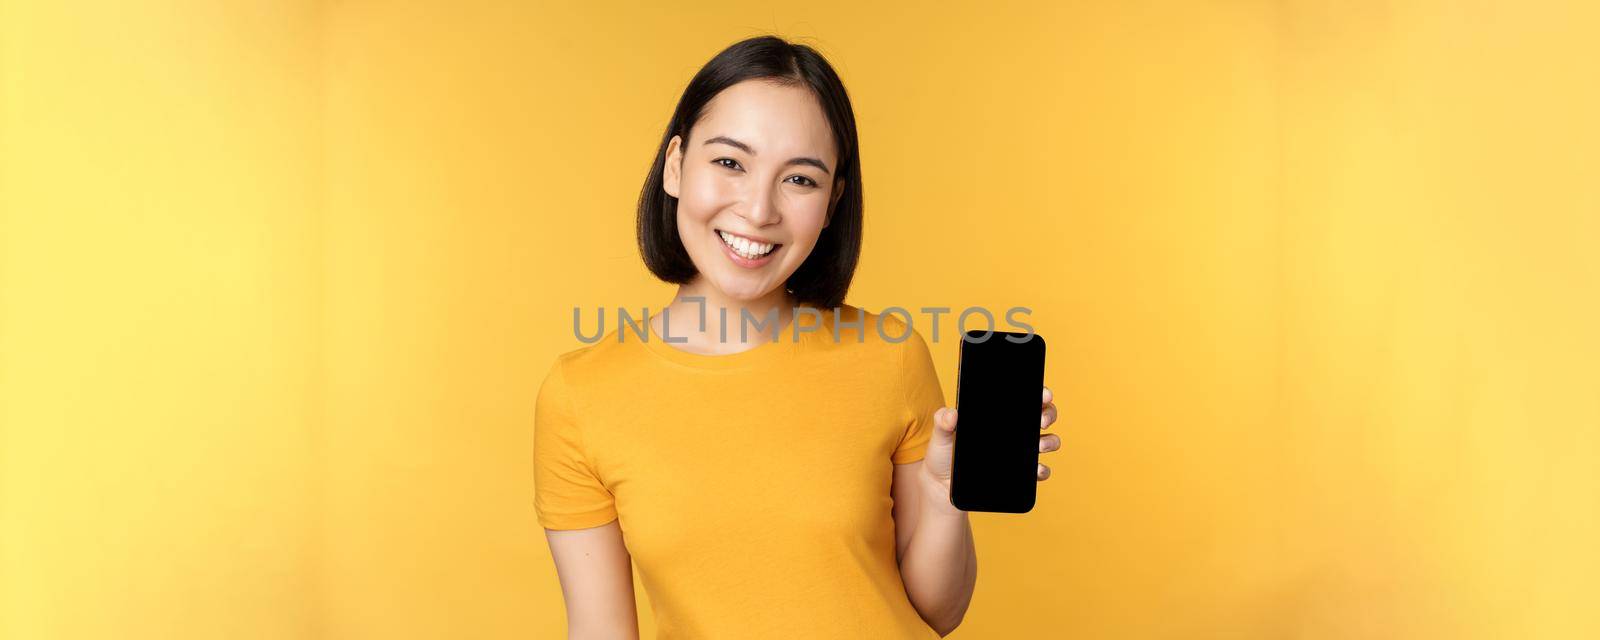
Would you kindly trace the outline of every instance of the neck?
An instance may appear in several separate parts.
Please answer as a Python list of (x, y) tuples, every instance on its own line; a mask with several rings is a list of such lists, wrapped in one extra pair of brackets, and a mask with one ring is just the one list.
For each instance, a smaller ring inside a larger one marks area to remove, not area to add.
[[(721, 354), (740, 352), (772, 340), (774, 335), (788, 327), (793, 318), (794, 300), (781, 286), (757, 299), (741, 300), (728, 297), (701, 278), (680, 286), (672, 301), (663, 308), (668, 312), (650, 317), (651, 326), (659, 336), (671, 335), (675, 348), (698, 353)], [(741, 336), (741, 319), (747, 315), (751, 318), (743, 322), (744, 330)], [(675, 341), (681, 338), (688, 340), (681, 343)]]

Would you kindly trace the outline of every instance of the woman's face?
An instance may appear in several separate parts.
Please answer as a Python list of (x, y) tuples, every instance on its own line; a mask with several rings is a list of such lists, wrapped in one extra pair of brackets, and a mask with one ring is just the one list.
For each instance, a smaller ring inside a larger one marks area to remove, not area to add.
[(760, 79), (741, 82), (722, 91), (709, 102), (704, 116), (691, 128), (687, 142), (676, 135), (669, 141), (663, 179), (665, 192), (677, 199), (678, 233), (702, 280), (734, 300), (754, 300), (782, 287), (812, 251), (844, 184), (834, 181), (837, 158), (831, 129), (817, 97), (805, 86), (786, 86)]

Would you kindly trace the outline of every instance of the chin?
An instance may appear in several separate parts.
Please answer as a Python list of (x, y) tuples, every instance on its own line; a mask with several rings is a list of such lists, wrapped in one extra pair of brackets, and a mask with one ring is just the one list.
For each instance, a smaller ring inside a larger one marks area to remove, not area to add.
[(718, 288), (731, 299), (746, 302), (756, 300), (769, 293), (772, 289), (762, 289), (758, 287), (745, 284), (737, 285), (721, 284)]
[(782, 283), (769, 284), (759, 281), (742, 277), (737, 273), (722, 272), (710, 278), (711, 284), (719, 291), (730, 299), (741, 301), (752, 301), (770, 293), (773, 289), (782, 288)]

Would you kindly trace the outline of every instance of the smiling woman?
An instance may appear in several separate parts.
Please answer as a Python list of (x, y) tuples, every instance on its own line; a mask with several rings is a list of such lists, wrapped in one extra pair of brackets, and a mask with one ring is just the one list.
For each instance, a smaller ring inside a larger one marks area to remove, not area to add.
[[(691, 81), (670, 121), (638, 202), (637, 238), (647, 268), (679, 291), (663, 312), (647, 318), (644, 340), (622, 341), (619, 327), (587, 347), (561, 354), (540, 387), (535, 414), (536, 510), (555, 559), (572, 637), (634, 637), (638, 633), (630, 563), (636, 562), (653, 606), (660, 638), (930, 638), (944, 635), (960, 623), (975, 588), (976, 560), (969, 521), (947, 498), (954, 413), (941, 411), (943, 394), (926, 341), (898, 318), (871, 313), (844, 303), (861, 248), (862, 198), (854, 114), (844, 87), (827, 62), (811, 48), (762, 36), (735, 44), (712, 59)], [(1040, 423), (1047, 426), (1056, 416), (1046, 395)], [(752, 336), (745, 317), (759, 318)], [(1046, 436), (1041, 451), (1059, 441)]]
[[(767, 292), (774, 301), (788, 293), (797, 302), (829, 308), (842, 303), (860, 254), (863, 205), (855, 115), (844, 86), (827, 61), (810, 48), (769, 36), (740, 42), (718, 54), (690, 81), (667, 127), (638, 201), (638, 241), (646, 266), (662, 281), (686, 286), (702, 275), (719, 283), (719, 289), (747, 297)], [(773, 259), (743, 263), (738, 258), (753, 256), (738, 238), (754, 243), (775, 245)]]

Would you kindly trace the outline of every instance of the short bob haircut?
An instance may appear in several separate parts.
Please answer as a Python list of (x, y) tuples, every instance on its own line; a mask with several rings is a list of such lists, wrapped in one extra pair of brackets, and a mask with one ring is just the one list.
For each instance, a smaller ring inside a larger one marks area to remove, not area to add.
[(841, 306), (860, 256), (863, 204), (856, 124), (852, 106), (844, 87), (831, 65), (813, 48), (769, 35), (746, 39), (732, 45), (716, 55), (692, 78), (682, 95), (665, 132), (639, 198), (637, 210), (637, 238), (644, 262), (656, 277), (668, 283), (687, 284), (698, 272), (679, 238), (676, 216), (678, 200), (664, 191), (663, 175), (668, 144), (674, 135), (682, 136), (682, 144), (687, 149), (691, 127), (703, 116), (707, 103), (721, 91), (744, 80), (757, 79), (808, 88), (817, 96), (832, 130), (838, 157), (834, 181), (847, 181), (812, 252), (784, 285), (798, 303), (824, 309)]

